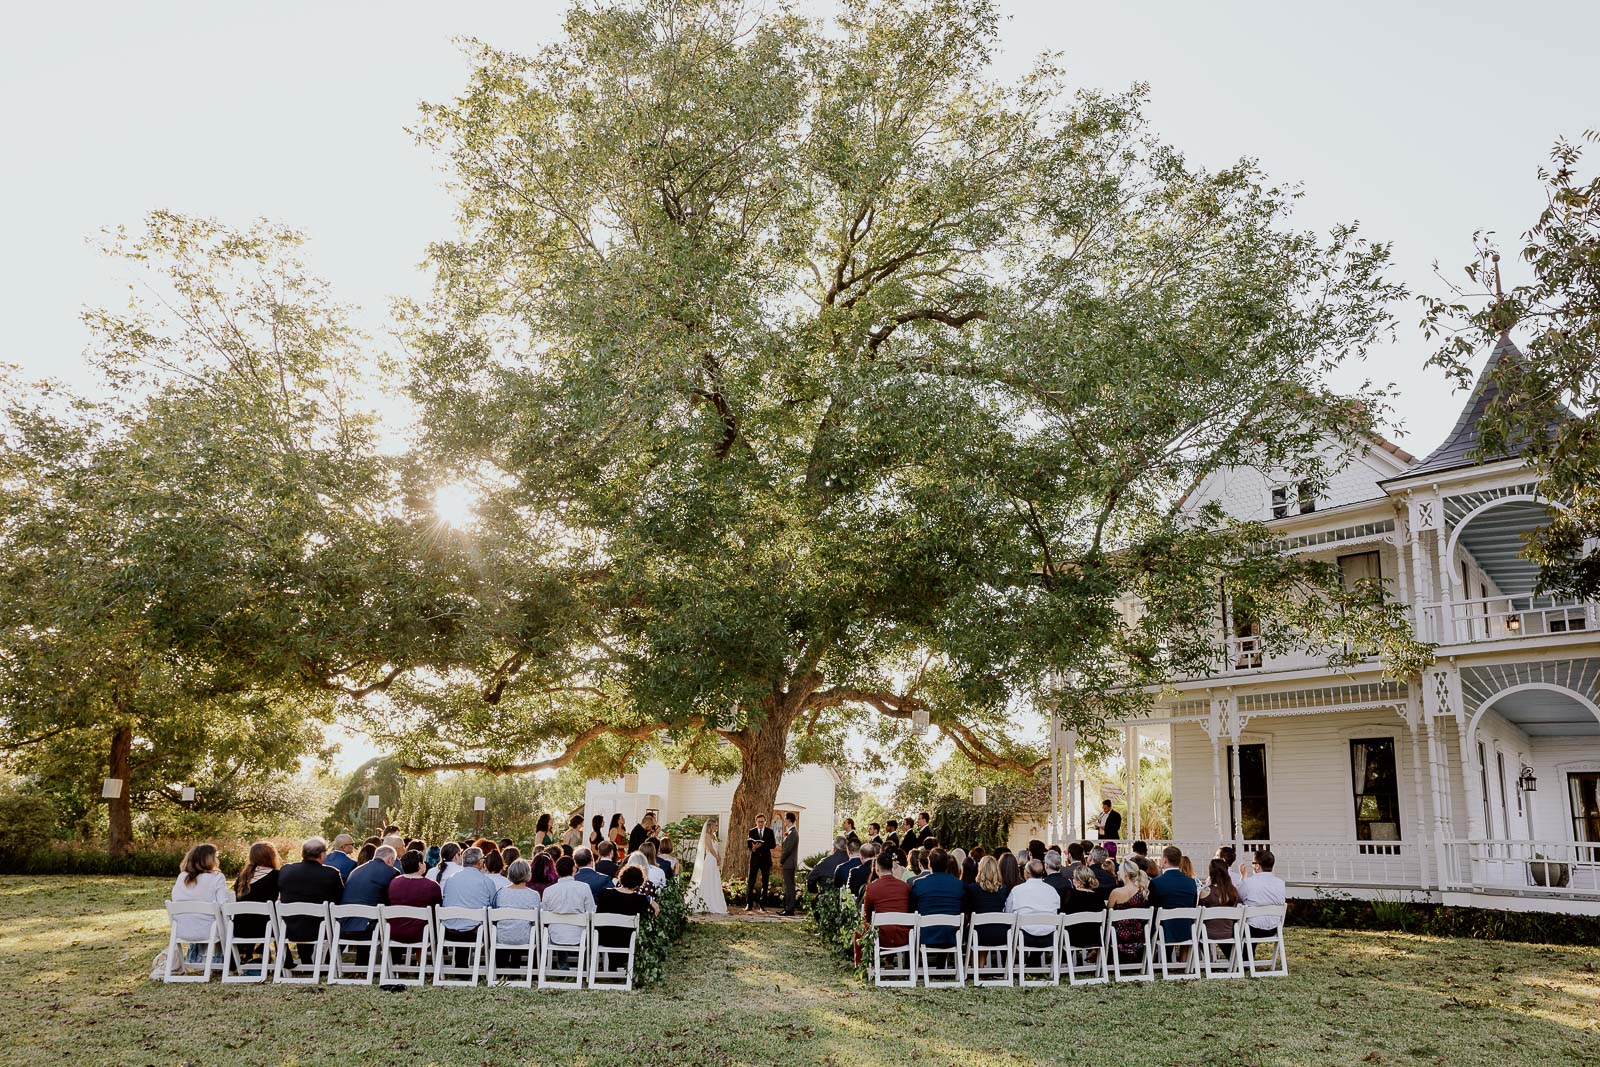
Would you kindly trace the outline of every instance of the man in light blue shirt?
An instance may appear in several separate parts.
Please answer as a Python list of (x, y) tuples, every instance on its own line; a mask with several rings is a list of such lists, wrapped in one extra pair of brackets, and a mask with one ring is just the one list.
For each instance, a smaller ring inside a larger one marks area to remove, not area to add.
[[(589, 914), (597, 911), (595, 896), (589, 886), (574, 877), (576, 867), (572, 857), (564, 856), (555, 862), (559, 880), (543, 893), (540, 910), (548, 914)], [(582, 928), (568, 924), (553, 924), (548, 927), (548, 941), (553, 944), (576, 946), (582, 942), (585, 932)]]
[[(447, 880), (442, 890), (442, 906), (450, 907), (482, 909), (492, 905), (497, 886), (482, 869), (483, 854), (481, 849), (472, 846), (463, 852), (460, 860), (461, 868)], [(448, 919), (444, 921), (447, 940), (470, 941), (481, 922), (468, 919)]]

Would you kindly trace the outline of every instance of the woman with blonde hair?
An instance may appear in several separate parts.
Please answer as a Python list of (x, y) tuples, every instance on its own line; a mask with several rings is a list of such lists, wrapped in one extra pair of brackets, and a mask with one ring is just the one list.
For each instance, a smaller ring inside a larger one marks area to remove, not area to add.
[[(1004, 885), (998, 861), (992, 856), (985, 855), (977, 864), (977, 871), (974, 881), (965, 885), (963, 904), (964, 911), (969, 917), (976, 914), (1004, 912), (1009, 891)], [(974, 925), (973, 935), (981, 947), (1000, 946), (1005, 942), (1008, 928), (992, 924)]]
[[(1108, 908), (1112, 910), (1136, 909), (1148, 906), (1149, 879), (1139, 864), (1131, 858), (1122, 862), (1120, 870), (1121, 884), (1112, 891), (1108, 899)], [(1142, 920), (1113, 920), (1119, 958), (1125, 963), (1141, 961), (1149, 935), (1149, 924)]]
[[(190, 848), (183, 859), (180, 872), (169, 897), (174, 902), (202, 902), (218, 904), (234, 901), (234, 895), (219, 867), (217, 848), (213, 844), (201, 843)], [(205, 943), (213, 933), (213, 920), (205, 915), (184, 915), (176, 918), (175, 923), (178, 939), (189, 944), (185, 960), (190, 963), (204, 963)], [(213, 962), (221, 963), (220, 948)]]

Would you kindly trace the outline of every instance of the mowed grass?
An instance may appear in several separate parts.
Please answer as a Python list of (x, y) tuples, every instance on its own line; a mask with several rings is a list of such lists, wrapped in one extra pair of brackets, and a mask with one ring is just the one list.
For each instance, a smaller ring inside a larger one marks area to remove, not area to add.
[(1600, 1064), (1600, 947), (1534, 946), (1370, 933), (1292, 930), (1290, 978), (1050, 989), (874, 990), (855, 983), (795, 924), (696, 923), (685, 936), (665, 985), (635, 994), (439, 989), (387, 993), (371, 987), (167, 986), (147, 980), (152, 959), (164, 944), (166, 880), (125, 878), (10, 878), (0, 888), (0, 1062), (35, 1064), (518, 1064), (816, 1064), (909, 1067), (1051, 1063), (1172, 1064)]

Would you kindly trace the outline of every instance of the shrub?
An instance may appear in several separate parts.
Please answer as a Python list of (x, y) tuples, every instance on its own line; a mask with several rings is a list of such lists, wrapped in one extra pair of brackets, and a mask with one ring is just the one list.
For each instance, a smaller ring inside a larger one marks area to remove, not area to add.
[(0, 869), (9, 869), (22, 858), (36, 852), (47, 844), (55, 825), (55, 814), (48, 797), (40, 793), (14, 786), (0, 787)]
[(1393, 930), (1419, 934), (1547, 944), (1600, 944), (1600, 918), (1544, 912), (1513, 912), (1484, 908), (1445, 906), (1431, 903), (1385, 898), (1374, 901), (1357, 900), (1346, 896), (1324, 894), (1312, 899), (1291, 899), (1287, 906), (1290, 925), (1365, 930)]
[[(864, 930), (858, 904), (847, 890), (824, 889), (811, 900), (807, 923), (830, 954), (851, 966), (858, 978), (865, 978), (875, 936), (869, 927)], [(856, 950), (858, 937), (861, 945), (861, 958), (857, 961)]]
[(658, 914), (645, 919), (639, 933), (635, 957), (635, 977), (638, 985), (652, 985), (664, 979), (672, 946), (687, 928), (688, 911), (683, 878), (669, 878), (656, 897), (660, 910)]
[[(175, 877), (181, 867), (182, 860), (191, 843), (159, 841), (141, 845), (126, 857), (113, 857), (101, 848), (75, 843), (56, 841), (0, 864), (0, 873), (31, 875), (129, 875)], [(235, 843), (219, 844), (219, 861), (224, 872), (231, 875), (243, 865), (247, 849)], [(285, 863), (292, 857), (284, 855)]]

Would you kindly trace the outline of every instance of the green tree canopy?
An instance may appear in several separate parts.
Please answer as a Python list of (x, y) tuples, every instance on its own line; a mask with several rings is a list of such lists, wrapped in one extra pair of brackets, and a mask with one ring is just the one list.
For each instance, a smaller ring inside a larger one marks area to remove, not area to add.
[[(710, 0), (579, 4), (557, 43), (531, 57), (477, 45), (466, 92), (425, 110), (418, 134), (447, 160), (459, 201), (460, 235), (433, 246), (436, 298), (411, 313), (409, 381), (438, 483), (468, 482), (479, 497), (461, 582), (478, 598), (447, 670), (400, 677), (372, 718), (419, 765), (514, 769), (621, 760), (660, 737), (690, 766), (738, 755), (735, 825), (769, 808), (786, 756), (836, 756), (846, 727), (872, 712), (899, 731), (920, 711), (967, 758), (1027, 772), (1039, 758), (1010, 727), (1013, 699), (1070, 676), (1066, 708), (1088, 726), (1148, 682), (1210, 662), (1219, 582), (1307, 639), (1346, 606), (1328, 569), (1274, 552), (1261, 528), (1179, 508), (1181, 496), (1209, 472), (1234, 463), (1277, 467), (1314, 486), (1328, 474), (1330, 439), (1357, 448), (1383, 397), (1330, 392), (1325, 372), (1362, 352), (1387, 323), (1386, 251), (1343, 226), (1322, 239), (1287, 224), (1293, 198), (1246, 161), (1216, 172), (1194, 167), (1146, 126), (1142, 87), (1121, 95), (1069, 91), (1048, 60), (1014, 85), (985, 77), (999, 17), (985, 0), (842, 4), (833, 23)], [(1361, 633), (1388, 642), (1394, 619), (1374, 610)]]

